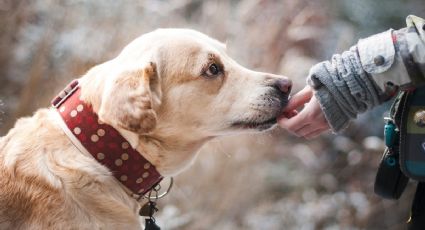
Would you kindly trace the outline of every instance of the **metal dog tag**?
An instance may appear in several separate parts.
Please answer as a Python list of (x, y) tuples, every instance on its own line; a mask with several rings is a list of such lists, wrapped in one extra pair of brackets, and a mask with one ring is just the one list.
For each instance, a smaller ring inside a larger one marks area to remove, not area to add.
[(160, 230), (160, 228), (155, 222), (155, 218), (153, 217), (154, 213), (158, 211), (158, 210), (156, 207), (156, 202), (152, 201), (148, 201), (140, 210), (138, 215), (143, 216), (150, 217), (145, 220), (145, 230)]
[(147, 203), (143, 205), (141, 209), (139, 211), (139, 215), (142, 216), (148, 217), (151, 216), (152, 212), (152, 208), (151, 207), (150, 202), (147, 202)]

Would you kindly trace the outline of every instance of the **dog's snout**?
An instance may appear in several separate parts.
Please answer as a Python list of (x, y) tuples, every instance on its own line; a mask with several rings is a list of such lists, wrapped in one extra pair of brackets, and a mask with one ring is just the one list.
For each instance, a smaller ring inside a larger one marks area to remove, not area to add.
[(274, 83), (274, 87), (285, 94), (289, 94), (291, 90), (292, 86), (292, 84), (291, 80), (287, 79), (279, 78)]

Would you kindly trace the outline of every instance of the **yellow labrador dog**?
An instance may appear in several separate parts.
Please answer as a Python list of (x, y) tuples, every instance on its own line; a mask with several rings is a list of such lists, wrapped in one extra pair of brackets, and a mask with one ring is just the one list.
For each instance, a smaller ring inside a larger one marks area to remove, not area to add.
[[(185, 29), (160, 29), (137, 38), (129, 44), (116, 58), (94, 67), (79, 79), (79, 99), (89, 106), (98, 117), (98, 122), (113, 127), (128, 143), (139, 154), (151, 164), (162, 177), (173, 176), (185, 169), (193, 161), (199, 148), (207, 141), (217, 136), (266, 130), (274, 126), (277, 117), (287, 102), (292, 83), (285, 77), (249, 70), (238, 64), (226, 54), (225, 45), (201, 33)], [(0, 138), (0, 229), (141, 229), (138, 213), (140, 205), (129, 190), (122, 182), (127, 180), (127, 176), (115, 177), (113, 171), (98, 161), (105, 158), (104, 154), (92, 155), (82, 149), (64, 129), (64, 119), (60, 114), (64, 110), (52, 108), (38, 110), (32, 117), (19, 119), (6, 136)], [(103, 130), (89, 139), (95, 143), (105, 134)], [(128, 159), (128, 155), (123, 155), (114, 162), (119, 166)], [(84, 108), (77, 107), (69, 114), (73, 117)], [(82, 130), (73, 128), (75, 135), (80, 134)], [(146, 175), (138, 179), (136, 183), (142, 182)]]

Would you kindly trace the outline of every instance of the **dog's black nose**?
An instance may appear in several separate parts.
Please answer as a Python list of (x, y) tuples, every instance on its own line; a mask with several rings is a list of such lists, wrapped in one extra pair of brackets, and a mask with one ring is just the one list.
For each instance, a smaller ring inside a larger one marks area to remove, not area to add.
[(292, 86), (292, 84), (291, 80), (284, 78), (278, 78), (274, 83), (275, 88), (277, 88), (277, 89), (285, 94), (289, 94), (291, 90)]

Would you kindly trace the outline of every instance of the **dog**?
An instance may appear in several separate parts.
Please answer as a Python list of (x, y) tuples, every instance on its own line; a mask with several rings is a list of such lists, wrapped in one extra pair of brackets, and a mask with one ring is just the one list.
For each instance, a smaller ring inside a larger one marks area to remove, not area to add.
[[(117, 57), (92, 68), (78, 80), (78, 99), (85, 103), (84, 110), (90, 110), (97, 116), (98, 123), (112, 127), (128, 144), (125, 148), (132, 149), (146, 161), (145, 168), (149, 168), (149, 162), (160, 176), (156, 178), (175, 176), (190, 165), (202, 145), (213, 138), (219, 136), (268, 130), (275, 126), (277, 118), (287, 103), (292, 83), (287, 77), (249, 70), (240, 65), (226, 54), (226, 45), (199, 32), (187, 29), (158, 29), (139, 37), (126, 46)], [(70, 119), (77, 116), (84, 108), (78, 106), (70, 112), (65, 110), (64, 106), (39, 109), (33, 116), (19, 119), (7, 135), (0, 138), (0, 229), (141, 229), (138, 212), (141, 206), (130, 190), (123, 183), (128, 176), (117, 178), (112, 170), (100, 162), (104, 154), (93, 155), (87, 151), (91, 145), (81, 147), (73, 138), (85, 131), (75, 127), (67, 132), (61, 112), (70, 113)], [(87, 141), (97, 142), (105, 134), (105, 130), (98, 129)], [(123, 155), (114, 162), (120, 167), (129, 155)], [(148, 176), (146, 172), (136, 183)]]

